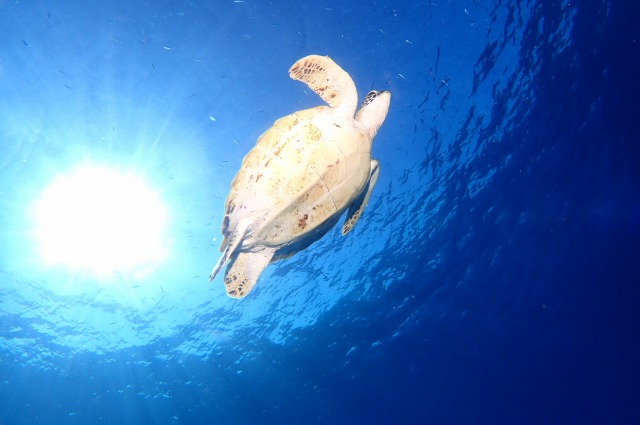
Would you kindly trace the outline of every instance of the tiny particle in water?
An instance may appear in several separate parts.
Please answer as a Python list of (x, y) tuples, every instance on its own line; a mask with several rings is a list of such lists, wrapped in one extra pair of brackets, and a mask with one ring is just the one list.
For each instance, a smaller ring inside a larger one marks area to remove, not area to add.
[(405, 77), (400, 73), (399, 72), (398, 76), (403, 79), (405, 79)]
[(210, 114), (209, 117), (211, 121), (215, 122), (216, 120), (217, 119)]
[(25, 46), (29, 46), (29, 44), (24, 40), (22, 40), (22, 41)]
[(165, 46), (162, 47), (162, 48), (167, 51), (172, 51), (173, 49), (173, 48)]
[(407, 39), (404, 41), (409, 44), (412, 44), (412, 42)]

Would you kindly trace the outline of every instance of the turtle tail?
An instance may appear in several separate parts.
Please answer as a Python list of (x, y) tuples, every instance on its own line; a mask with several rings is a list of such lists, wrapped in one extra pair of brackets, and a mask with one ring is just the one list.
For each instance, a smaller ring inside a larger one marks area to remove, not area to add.
[(224, 250), (220, 258), (215, 266), (209, 276), (209, 282), (213, 281), (223, 266), (228, 262), (229, 256), (229, 247), (227, 244), (227, 246)]
[(213, 281), (221, 269), (228, 263), (231, 256), (237, 250), (245, 236), (247, 231), (248, 225), (250, 221), (248, 219), (244, 219), (239, 222), (237, 226), (229, 237), (225, 238), (226, 244), (225, 246), (223, 241), (224, 249), (220, 258), (215, 266), (209, 276), (209, 281)]

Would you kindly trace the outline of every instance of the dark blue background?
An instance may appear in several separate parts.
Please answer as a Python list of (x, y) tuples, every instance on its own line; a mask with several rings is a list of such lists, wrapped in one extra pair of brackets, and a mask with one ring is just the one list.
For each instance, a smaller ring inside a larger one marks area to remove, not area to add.
[[(123, 4), (0, 3), (0, 85), (1, 188), (0, 424), (264, 423), (440, 423), (445, 424), (640, 423), (640, 134), (638, 6), (632, 2), (450, 2), (269, 4), (246, 2)], [(285, 75), (291, 63), (309, 53), (329, 54), (353, 75), (361, 96), (370, 88), (389, 88), (394, 96), (390, 113), (373, 147), (381, 162), (381, 179), (357, 231), (343, 240), (335, 232), (292, 259), (272, 267), (243, 303), (225, 299), (220, 281), (209, 287), (205, 277), (216, 259), (211, 237), (217, 235), (225, 193), (243, 155), (274, 119), (318, 101)], [(149, 292), (163, 285), (160, 310), (139, 312), (117, 300), (97, 303), (110, 292), (79, 281), (78, 294), (57, 295), (53, 276), (32, 273), (20, 261), (26, 255), (17, 224), (23, 203), (48, 178), (44, 171), (86, 156), (138, 164), (156, 177), (175, 211), (178, 260), (164, 276), (142, 284)], [(113, 330), (111, 315), (124, 318), (127, 326)]]

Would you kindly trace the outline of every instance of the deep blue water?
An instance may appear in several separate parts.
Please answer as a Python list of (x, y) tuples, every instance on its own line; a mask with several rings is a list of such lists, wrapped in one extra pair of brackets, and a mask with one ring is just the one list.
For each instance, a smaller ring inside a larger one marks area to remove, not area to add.
[[(640, 83), (640, 5), (630, 1), (358, 2), (245, 2), (204, 2), (0, 2), (0, 366), (0, 424), (426, 423), (445, 424), (640, 424)], [(391, 111), (372, 148), (381, 165), (381, 176), (368, 208), (355, 230), (343, 239), (338, 228), (297, 256), (269, 267), (249, 297), (239, 301), (226, 297), (221, 279), (208, 283), (207, 276), (218, 257), (219, 226), (229, 185), (244, 155), (275, 119), (321, 101), (287, 75), (288, 67), (300, 57), (313, 53), (330, 55), (353, 76), (362, 98), (370, 88), (389, 89), (393, 95)], [(42, 264), (35, 254), (28, 211), (34, 199), (54, 176), (84, 161), (139, 171), (158, 190), (171, 213), (169, 257), (148, 275), (103, 281)]]

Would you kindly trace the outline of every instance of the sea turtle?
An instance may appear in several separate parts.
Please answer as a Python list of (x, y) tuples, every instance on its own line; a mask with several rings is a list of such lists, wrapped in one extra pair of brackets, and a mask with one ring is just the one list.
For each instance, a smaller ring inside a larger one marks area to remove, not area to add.
[(355, 225), (366, 206), (379, 174), (379, 162), (371, 159), (371, 147), (373, 139), (386, 117), (392, 95), (387, 91), (372, 91), (367, 94), (360, 109), (356, 112), (358, 98), (355, 84), (346, 72), (327, 56), (310, 55), (297, 61), (289, 70), (290, 77), (305, 83), (329, 104), (299, 111), (275, 121), (274, 125), (259, 137), (256, 145), (245, 157), (240, 168), (231, 185), (221, 229), (224, 238), (220, 247), (222, 255), (209, 277), (212, 281), (223, 266), (229, 262), (224, 278), (227, 294), (234, 298), (243, 298), (252, 290), (259, 276), (269, 263), (292, 256), (323, 236), (348, 208), (348, 213), (341, 232), (345, 236)]

